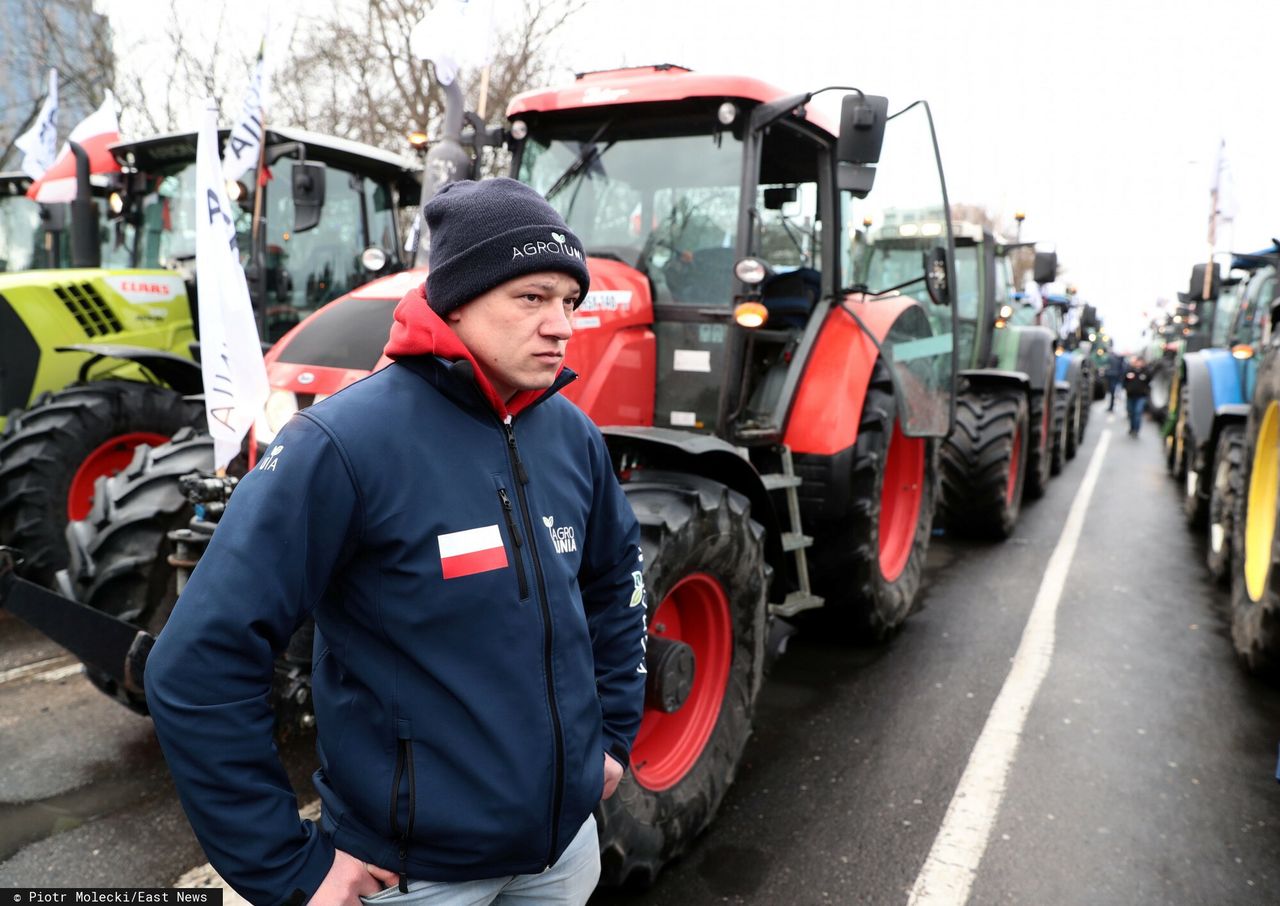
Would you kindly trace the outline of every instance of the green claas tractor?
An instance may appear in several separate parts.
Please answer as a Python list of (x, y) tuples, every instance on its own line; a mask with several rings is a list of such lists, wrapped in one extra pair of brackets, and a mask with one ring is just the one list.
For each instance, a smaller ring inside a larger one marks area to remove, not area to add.
[[(103, 216), (94, 203), (70, 204), (71, 268), (0, 274), (0, 415), (8, 413), (0, 439), (0, 541), (24, 549), (30, 574), (47, 583), (68, 562), (63, 534), (68, 522), (88, 515), (96, 478), (123, 470), (137, 446), (161, 444), (182, 427), (204, 425), (200, 368), (192, 356), (197, 334), (194, 272), (195, 230), (195, 135), (176, 134), (116, 145), (111, 149), (124, 170), (115, 177)], [(396, 220), (399, 195), (417, 201), (415, 163), (371, 147), (296, 130), (269, 130), (265, 160), (278, 173), (262, 188), (262, 225), (255, 243), (249, 233), (254, 190), (238, 182), (242, 238), (262, 337), (273, 341), (316, 308), (372, 278), (402, 269)], [(81, 198), (90, 199), (87, 167), (81, 174)]]
[[(1052, 446), (1050, 427), (1055, 398), (1054, 365), (1055, 336), (1049, 328), (1030, 323), (1035, 311), (1014, 295), (1010, 254), (1021, 244), (1001, 242), (977, 224), (953, 223), (956, 246), (957, 349), (958, 373), (955, 426), (941, 447), (941, 518), (952, 533), (1004, 539), (1013, 532), (1024, 496), (1039, 497), (1047, 486)], [(1052, 281), (1057, 261), (1053, 256), (1039, 259), (1036, 281)]]

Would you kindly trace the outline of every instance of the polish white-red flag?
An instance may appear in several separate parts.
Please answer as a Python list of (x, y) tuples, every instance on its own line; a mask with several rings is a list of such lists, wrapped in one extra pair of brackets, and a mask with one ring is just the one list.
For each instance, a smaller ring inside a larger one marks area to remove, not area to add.
[[(77, 125), (68, 136), (68, 141), (81, 145), (89, 156), (90, 174), (105, 174), (119, 171), (120, 167), (107, 148), (120, 141), (119, 127), (113, 94), (108, 90), (102, 105)], [(75, 158), (68, 144), (64, 144), (53, 164), (41, 178), (34, 181), (28, 190), (27, 197), (44, 204), (71, 202), (76, 196), (76, 167)]]
[(497, 523), (482, 527), (439, 535), (438, 541), (443, 579), (452, 579), (507, 567), (509, 562)]

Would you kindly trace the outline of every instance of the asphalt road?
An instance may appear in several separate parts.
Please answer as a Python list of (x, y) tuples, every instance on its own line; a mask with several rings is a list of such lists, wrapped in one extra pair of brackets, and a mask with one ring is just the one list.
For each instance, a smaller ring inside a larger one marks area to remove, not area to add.
[[(1280, 730), (1280, 688), (1248, 679), (1234, 664), (1221, 594), (1204, 577), (1201, 541), (1182, 525), (1178, 489), (1166, 474), (1152, 424), (1134, 441), (1096, 405), (1083, 451), (1025, 512), (1015, 537), (998, 546), (934, 539), (923, 605), (891, 643), (876, 649), (848, 649), (807, 633), (796, 637), (764, 686), (746, 759), (714, 825), (649, 891), (598, 893), (594, 905), (907, 903), (994, 704), (1004, 687), (1051, 555), (1103, 430), (1112, 431), (1056, 614), (1056, 635), (1045, 675), (1026, 717), (988, 836), (968, 896), (972, 904), (1271, 904), (1280, 902), (1280, 790), (1274, 778)], [(95, 692), (71, 661), (13, 620), (0, 620), (0, 886), (166, 886), (205, 861), (178, 806), (149, 723)], [(283, 750), (296, 784), (309, 793), (310, 744), (299, 739)]]

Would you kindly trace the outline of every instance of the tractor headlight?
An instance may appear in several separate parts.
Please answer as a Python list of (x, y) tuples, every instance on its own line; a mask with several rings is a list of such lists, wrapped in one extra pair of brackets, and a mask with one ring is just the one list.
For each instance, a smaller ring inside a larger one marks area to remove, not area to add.
[(746, 257), (739, 260), (734, 266), (734, 274), (742, 283), (752, 286), (758, 285), (764, 281), (768, 275), (770, 270), (767, 264), (758, 258)]
[(1005, 304), (1007, 305), (1002, 305), (999, 311), (999, 318), (1003, 320), (1008, 320), (1014, 314), (1012, 306)]
[(260, 444), (270, 444), (279, 432), (298, 409), (298, 400), (296, 394), (291, 391), (281, 390), (273, 390), (269, 395), (263, 408), (256, 417), (254, 427), (256, 442)]

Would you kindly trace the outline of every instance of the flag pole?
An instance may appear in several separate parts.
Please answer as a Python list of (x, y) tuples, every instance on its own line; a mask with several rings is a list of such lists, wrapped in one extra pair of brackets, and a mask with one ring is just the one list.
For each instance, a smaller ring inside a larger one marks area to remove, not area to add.
[(1215, 171), (1213, 183), (1211, 189), (1211, 208), (1208, 233), (1208, 259), (1204, 275), (1201, 298), (1207, 300), (1211, 292), (1213, 268), (1213, 258), (1216, 246), (1216, 228), (1218, 213), (1221, 175), (1223, 167), (1223, 153), (1225, 149), (1225, 139), (1220, 139), (1220, 144), (1215, 160)]
[(479, 95), (479, 99), (477, 107), (477, 113), (481, 121), (485, 120), (487, 105), (487, 98), (489, 90), (491, 64), (487, 64), (482, 68)]

